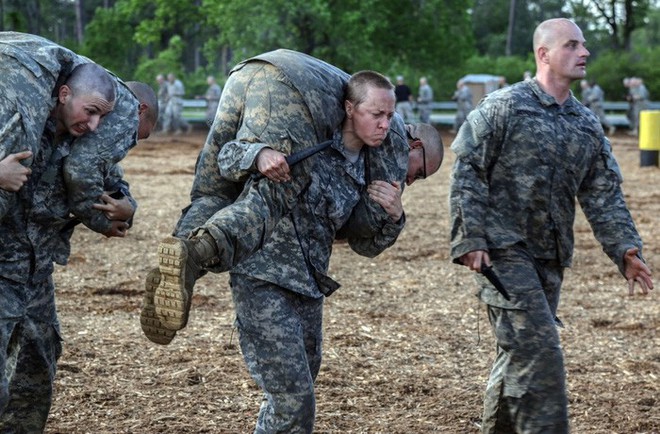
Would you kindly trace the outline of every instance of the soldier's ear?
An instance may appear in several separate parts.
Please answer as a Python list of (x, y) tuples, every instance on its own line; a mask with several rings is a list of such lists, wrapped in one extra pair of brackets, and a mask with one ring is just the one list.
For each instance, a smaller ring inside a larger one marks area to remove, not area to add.
[(64, 104), (72, 95), (72, 93), (70, 87), (66, 85), (61, 85), (58, 91), (58, 102), (62, 104)]
[(348, 100), (345, 100), (345, 104), (344, 102), (346, 114), (349, 119), (351, 119), (353, 114), (354, 106), (352, 102)]

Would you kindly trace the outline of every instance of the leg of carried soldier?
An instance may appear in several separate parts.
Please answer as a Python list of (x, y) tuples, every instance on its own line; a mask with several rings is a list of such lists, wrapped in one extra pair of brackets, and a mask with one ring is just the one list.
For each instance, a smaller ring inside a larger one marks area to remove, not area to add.
[(555, 314), (562, 277), (562, 268), (557, 266), (544, 266), (527, 257), (512, 250), (492, 252), (491, 258), (494, 269), (512, 298), (509, 302), (498, 296), (492, 286), (484, 284), (480, 297), (488, 303), (489, 318), (498, 346), (498, 354), (491, 371), (485, 395), (482, 432), (490, 434), (520, 432), (542, 434), (557, 434), (568, 433), (567, 401), (563, 358), (560, 346)]
[(195, 174), (191, 191), (191, 204), (183, 211), (174, 231), (174, 235), (181, 238), (188, 238), (194, 230), (202, 225), (219, 210), (234, 202), (244, 188), (243, 184), (227, 180), (220, 175), (218, 164), (218, 155), (223, 145), (228, 142), (236, 139), (245, 110), (245, 103), (247, 88), (251, 83), (256, 74), (261, 68), (262, 62), (250, 62), (229, 76), (224, 88), (214, 120), (203, 148), (196, 163)]
[[(236, 138), (244, 113), (246, 89), (259, 69), (260, 62), (247, 64), (241, 69), (232, 73), (227, 80), (217, 111), (203, 148), (196, 162), (195, 175), (191, 192), (191, 204), (184, 209), (173, 233), (175, 237), (185, 239), (190, 237), (195, 229), (202, 225), (219, 210), (233, 203), (243, 189), (243, 184), (224, 179), (220, 174), (218, 166), (218, 154), (224, 144)], [(177, 332), (165, 327), (156, 313), (154, 297), (161, 280), (160, 270), (156, 268), (149, 271), (145, 280), (145, 290), (140, 319), (142, 330), (151, 341), (163, 345), (169, 344)]]
[[(155, 295), (156, 311), (165, 327), (176, 331), (186, 326), (193, 284), (204, 268), (211, 268), (215, 271), (226, 271), (261, 247), (277, 223), (297, 202), (300, 194), (310, 181), (311, 160), (305, 160), (291, 168), (292, 180), (285, 183), (274, 183), (265, 178), (258, 179), (248, 184), (237, 201), (218, 212), (197, 231), (197, 236), (189, 240), (170, 238), (164, 240), (159, 247), (159, 267), (163, 276)], [(302, 96), (278, 69), (267, 63), (259, 63), (251, 70), (253, 82), (258, 81), (259, 85), (247, 86), (245, 94), (245, 111), (235, 139), (250, 142), (269, 143), (274, 148), (288, 154), (315, 145), (317, 138), (310, 112)]]
[(264, 392), (264, 399), (259, 413), (255, 433), (312, 433), (314, 424), (315, 410), (314, 379), (319, 370), (321, 354), (323, 298), (311, 299), (294, 293), (272, 284), (233, 273), (231, 282), (233, 299), (236, 311), (236, 325), (239, 331), (239, 340), (245, 362), (252, 377)]
[[(25, 65), (14, 57), (0, 52), (0, 160), (13, 153), (27, 150), (32, 151), (35, 157), (48, 114), (55, 104), (51, 97), (55, 83), (54, 79), (47, 79), (38, 65)], [(0, 190), (0, 219), (7, 213), (16, 199), (15, 194), (4, 190)], [(31, 166), (33, 156), (21, 162), (27, 166)], [(41, 77), (34, 75), (38, 73)]]

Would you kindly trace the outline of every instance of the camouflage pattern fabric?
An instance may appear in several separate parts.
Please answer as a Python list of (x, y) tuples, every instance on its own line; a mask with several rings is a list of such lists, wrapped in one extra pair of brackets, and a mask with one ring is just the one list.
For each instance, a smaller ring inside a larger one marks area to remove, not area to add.
[[(64, 161), (69, 154), (70, 141), (53, 143), (54, 123), (52, 118), (47, 121), (42, 138), (44, 145), (39, 146), (32, 165), (32, 175), (18, 194), (17, 204), (3, 220), (0, 226), (0, 237), (3, 247), (0, 251), (0, 291), (3, 295), (0, 305), (0, 337), (4, 346), (0, 350), (0, 373), (6, 375), (1, 381), (0, 405), (8, 407), (0, 416), (1, 432), (42, 432), (50, 408), (56, 361), (61, 351), (61, 346), (52, 278), (53, 262), (66, 265), (70, 252), (70, 238), (74, 229), (67, 200), (67, 193), (63, 173)], [(107, 175), (106, 189), (121, 188), (135, 206), (119, 166), (113, 166)], [(15, 431), (4, 431), (6, 427), (16, 428)]]
[[(44, 431), (52, 401), (54, 380), (57, 361), (61, 354), (61, 339), (59, 333), (59, 325), (56, 320), (53, 283), (50, 278), (39, 282), (31, 281), (26, 284), (21, 284), (0, 278), (0, 290), (6, 298), (10, 293), (13, 300), (3, 301), (3, 314), (0, 320), (0, 433), (39, 433)], [(7, 317), (8, 309), (21, 311), (17, 316)], [(27, 315), (23, 309), (27, 306), (26, 299), (30, 301)]]
[(185, 93), (184, 85), (179, 79), (175, 79), (173, 83), (166, 81), (166, 87), (168, 96), (164, 114), (163, 125), (163, 132), (176, 131), (180, 132), (182, 128), (188, 128), (189, 124), (183, 117), (183, 97)]
[[(312, 433), (314, 418), (314, 380), (320, 366), (322, 333), (322, 299), (339, 288), (339, 284), (327, 275), (336, 230), (344, 225), (365, 188), (365, 151), (361, 152), (357, 162), (348, 160), (339, 131), (334, 134), (332, 146), (309, 158), (315, 163), (311, 169), (311, 181), (299, 198), (297, 205), (277, 223), (272, 233), (258, 250), (231, 270), (232, 287), (243, 354), (252, 376), (265, 392), (265, 399), (260, 411), (256, 432), (291, 432)], [(220, 161), (229, 163), (220, 167), (222, 173), (230, 179), (240, 180), (249, 174), (242, 165), (251, 147), (230, 142), (221, 149)]]
[(0, 224), (0, 237), (3, 247), (0, 251), (0, 276), (21, 283), (26, 283), (31, 279), (39, 281), (47, 278), (53, 271), (53, 261), (64, 263), (69, 254), (68, 248), (61, 250), (60, 237), (69, 220), (69, 210), (66, 200), (66, 190), (62, 174), (62, 164), (69, 152), (69, 142), (52, 143), (55, 126), (53, 120), (49, 118), (42, 141), (50, 144), (40, 146), (32, 164), (32, 173), (27, 182), (18, 193), (17, 206), (13, 207)]
[[(356, 205), (348, 222), (338, 231), (337, 238), (347, 240), (351, 248), (357, 253), (363, 256), (374, 257), (393, 244), (405, 225), (405, 213), (399, 222), (392, 222), (384, 208), (369, 198), (368, 193), (364, 191), (360, 202)], [(405, 186), (405, 180), (407, 173), (409, 146), (403, 119), (396, 113), (391, 122), (389, 133), (380, 147), (367, 149), (367, 173), (366, 184), (376, 180), (391, 182), (398, 182), (403, 190)]]
[(276, 50), (242, 62), (232, 69), (222, 93), (214, 122), (198, 159), (191, 195), (191, 204), (184, 212), (174, 231), (175, 236), (186, 237), (196, 228), (202, 225), (217, 211), (234, 202), (243, 190), (243, 183), (234, 183), (222, 178), (218, 169), (218, 154), (221, 147), (229, 141), (236, 140), (265, 144), (281, 151), (294, 152), (328, 139), (343, 119), (343, 100), (344, 88), (350, 76), (335, 67), (305, 54), (287, 50)]
[[(2, 432), (42, 432), (50, 408), (56, 361), (61, 351), (58, 323), (54, 297), (54, 286), (52, 281), (53, 261), (69, 254), (67, 245), (62, 247), (60, 230), (67, 224), (68, 212), (65, 201), (52, 201), (53, 197), (66, 198), (61, 174), (62, 160), (68, 153), (68, 142), (58, 144), (40, 146), (32, 164), (32, 175), (18, 194), (17, 206), (13, 207), (0, 226), (0, 237), (3, 247), (0, 251), (0, 291), (2, 295), (0, 306), (0, 339), (3, 345), (0, 349), (0, 374), (2, 378), (0, 395), (4, 409), (0, 415), (0, 423), (3, 428)], [(55, 127), (54, 122), (49, 120), (44, 131), (52, 133)], [(45, 134), (43, 141), (52, 141), (52, 136)], [(8, 426), (16, 431), (4, 431)]]
[[(295, 205), (300, 194), (310, 181), (311, 167), (311, 160), (306, 160), (292, 168), (292, 182), (277, 184), (264, 178), (251, 181), (246, 187), (238, 200), (229, 207), (224, 208), (217, 212), (201, 227), (212, 234), (218, 243), (225, 271), (255, 251), (260, 243), (272, 230), (277, 221)], [(249, 113), (236, 133), (236, 140), (251, 143), (260, 142), (269, 144), (274, 148), (288, 154), (296, 147), (307, 147), (316, 144), (312, 118), (299, 93), (293, 88), (291, 83), (272, 65), (261, 62), (244, 65), (249, 70), (239, 76), (259, 80), (261, 86), (251, 86), (244, 94), (245, 113)], [(242, 183), (227, 182), (219, 173), (216, 148), (213, 171), (221, 180), (218, 190), (227, 190), (222, 187), (242, 187)], [(222, 95), (231, 93), (227, 85)], [(196, 176), (195, 182), (208, 180)]]
[[(53, 91), (64, 82), (71, 70), (80, 64), (92, 62), (90, 60), (39, 36), (15, 32), (0, 32), (0, 70), (3, 83), (10, 89), (2, 93), (3, 104), (0, 104), (0, 118), (5, 126), (0, 131), (0, 151), (9, 153), (27, 149), (35, 150), (39, 143), (46, 120), (57, 99), (52, 97)], [(117, 97), (114, 110), (105, 117), (95, 132), (77, 138), (65, 166), (67, 185), (71, 210), (91, 229), (102, 234), (112, 226), (102, 211), (94, 210), (91, 205), (97, 202), (103, 191), (104, 174), (108, 172), (112, 166), (125, 157), (128, 152), (137, 142), (138, 112), (138, 99), (117, 77)], [(7, 198), (7, 192), (1, 192), (0, 197), (0, 213), (4, 206), (2, 197)], [(37, 104), (25, 104), (33, 101)]]
[(568, 428), (562, 356), (555, 324), (563, 268), (571, 265), (576, 196), (602, 247), (623, 273), (624, 251), (634, 247), (642, 248), (641, 241), (625, 203), (620, 186), (621, 176), (609, 144), (596, 117), (573, 97), (560, 106), (531, 79), (489, 94), (469, 116), (451, 146), (457, 157), (452, 172), (450, 192), (451, 236), (451, 256), (456, 263), (466, 253), (477, 250), (488, 250), (496, 273), (511, 296), (508, 302), (482, 277), (478, 277), (482, 287), (480, 298), (487, 303), (499, 351), (488, 385), (485, 407), (483, 432), (567, 432)]
[(619, 168), (597, 118), (573, 97), (561, 106), (550, 96), (542, 91), (535, 80), (529, 80), (489, 94), (478, 108), (473, 111), (451, 146), (457, 157), (452, 173), (450, 200), (452, 221), (451, 238), (451, 257), (457, 258), (470, 251), (506, 248), (522, 242), (534, 258), (556, 260), (563, 266), (570, 266), (573, 252), (573, 228), (576, 196), (591, 225), (595, 235), (607, 254), (623, 273), (623, 257), (626, 250), (635, 247), (642, 248), (642, 244), (624, 200), (620, 185), (622, 179)]
[(222, 89), (220, 85), (216, 83), (212, 83), (207, 90), (204, 96), (207, 102), (206, 115), (206, 121), (208, 126), (212, 125), (218, 108), (220, 98), (222, 93)]
[(510, 295), (512, 301), (506, 301), (483, 276), (477, 275), (481, 299), (488, 304), (489, 320), (498, 345), (498, 353), (491, 371), (485, 395), (482, 433), (568, 433), (567, 398), (565, 387), (565, 372), (557, 328), (559, 322), (556, 316), (564, 268), (553, 261), (534, 260), (523, 248), (514, 247), (509, 249), (490, 251), (493, 268)]
[(647, 109), (649, 104), (650, 95), (645, 85), (638, 83), (631, 87), (629, 92), (631, 101), (630, 103), (631, 107), (630, 126), (630, 131), (637, 131), (639, 127), (640, 116), (640, 112)]
[[(341, 133), (337, 132), (331, 147), (309, 158), (314, 162), (311, 172), (311, 181), (299, 198), (295, 208), (277, 223), (271, 236), (255, 231), (254, 244), (259, 243), (260, 249), (235, 267), (231, 272), (244, 274), (273, 283), (290, 290), (314, 298), (330, 295), (339, 285), (326, 275), (337, 228), (343, 227), (366, 187), (364, 159), (366, 152), (361, 152), (359, 160), (355, 163), (348, 161), (341, 139)], [(221, 151), (220, 161), (229, 163), (221, 167), (221, 172), (230, 179), (241, 180), (250, 173), (241, 168), (246, 148), (230, 141)], [(372, 251), (376, 255), (393, 243), (400, 231), (394, 231), (392, 238), (381, 244), (373, 243)], [(380, 246), (380, 252), (375, 251)]]
[[(26, 50), (29, 46), (12, 44), (19, 34), (11, 32), (0, 32), (0, 85), (2, 89), (0, 95), (0, 159), (12, 153), (29, 150), (35, 155), (39, 144), (41, 135), (50, 112), (56, 106), (56, 98), (52, 94), (61, 74), (66, 75), (73, 69), (74, 61), (73, 53), (65, 49), (40, 50), (35, 56)], [(6, 214), (11, 206), (15, 205), (16, 194), (0, 190), (0, 218)], [(27, 159), (24, 164), (30, 165), (32, 159)]]
[[(264, 391), (265, 397), (258, 420), (256, 432), (312, 432), (314, 418), (314, 381), (320, 365), (322, 300), (340, 286), (326, 274), (337, 229), (345, 225), (366, 186), (366, 148), (355, 165), (346, 159), (340, 132), (334, 132), (332, 146), (293, 167), (293, 181), (285, 184), (297, 184), (300, 189), (286, 198), (289, 207), (277, 221), (254, 212), (256, 208), (239, 206), (244, 202), (264, 206), (249, 194), (256, 188), (274, 188), (258, 199), (273, 202), (264, 207), (268, 210), (278, 207), (279, 199), (272, 194), (291, 188), (255, 176), (254, 160), (258, 152), (266, 145), (288, 154), (295, 150), (294, 143), (315, 144), (319, 139), (314, 132), (313, 121), (299, 92), (293, 91), (290, 80), (270, 64), (248, 63), (241, 72), (247, 76), (247, 71), (258, 77), (259, 86), (245, 92), (245, 111), (253, 114), (238, 131), (236, 140), (226, 141), (217, 154), (220, 175), (224, 181), (240, 185), (246, 182), (247, 188), (234, 204), (217, 212), (202, 228), (212, 234), (220, 248), (223, 264), (236, 265), (231, 269), (232, 287), (243, 354), (251, 375)], [(223, 92), (223, 98), (232, 93), (229, 81)], [(229, 239), (239, 228), (240, 239)], [(262, 137), (275, 138), (273, 145)]]
[(599, 85), (596, 84), (584, 92), (583, 90), (582, 99), (583, 104), (587, 107), (599, 118), (601, 125), (605, 126), (609, 128), (611, 125), (607, 117), (603, 106), (604, 102), (604, 93), (602, 89)]
[(239, 341), (244, 359), (251, 375), (264, 392), (264, 400), (260, 409), (255, 432), (260, 433), (285, 432), (290, 433), (311, 433), (314, 425), (315, 407), (314, 382), (321, 366), (323, 302), (324, 298), (312, 299), (286, 290), (270, 283), (233, 273), (231, 279), (232, 296), (236, 312), (236, 326), (239, 331)]
[[(346, 73), (320, 60), (304, 54), (288, 50), (276, 50), (242, 62), (233, 69), (224, 87), (215, 119), (204, 147), (198, 159), (191, 197), (191, 205), (185, 209), (174, 231), (175, 236), (186, 238), (218, 211), (236, 201), (245, 184), (224, 179), (218, 171), (218, 154), (223, 144), (235, 140), (273, 148), (289, 154), (329, 139), (342, 122), (344, 116), (343, 105), (344, 89), (349, 77)], [(369, 150), (369, 179), (405, 182), (408, 158), (408, 145), (402, 120), (396, 116), (388, 136), (381, 147)], [(365, 195), (360, 206), (364, 210), (349, 222), (343, 236), (352, 239), (356, 250), (368, 255), (374, 234), (383, 233), (383, 239), (389, 240), (394, 230), (400, 232), (400, 228), (388, 226), (389, 218), (383, 208)], [(296, 201), (295, 197), (307, 183), (305, 163), (301, 163), (300, 167), (293, 169), (303, 177), (294, 176), (293, 186), (274, 185), (266, 188), (270, 183), (264, 179), (256, 185), (265, 194), (289, 187), (289, 200)], [(243, 208), (233, 208), (234, 214), (250, 215), (249, 209), (257, 209), (265, 203), (275, 204), (274, 198), (282, 193), (278, 192), (269, 200), (259, 196), (258, 190), (245, 195), (248, 201)], [(258, 214), (278, 219), (289, 209), (284, 206), (279, 213), (263, 208)], [(226, 230), (219, 236), (230, 240), (236, 238)], [(223, 224), (217, 219), (215, 226)], [(221, 214), (219, 218), (226, 218), (226, 214)], [(272, 230), (272, 223), (266, 222)]]
[(454, 130), (458, 131), (463, 124), (474, 107), (472, 101), (473, 97), (472, 93), (470, 89), (467, 85), (463, 85), (458, 89), (454, 92), (453, 98), (457, 103), (457, 111), (454, 123)]

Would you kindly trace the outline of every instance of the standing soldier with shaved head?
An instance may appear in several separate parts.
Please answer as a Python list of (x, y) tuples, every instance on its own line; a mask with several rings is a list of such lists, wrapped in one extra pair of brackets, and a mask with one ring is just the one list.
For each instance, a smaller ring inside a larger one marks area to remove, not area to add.
[[(454, 262), (490, 276), (490, 282), (482, 275), (477, 275), (480, 299), (487, 304), (489, 318), (497, 344), (497, 354), (486, 389), (482, 433), (539, 433), (565, 434), (569, 432), (565, 368), (557, 327), (561, 325), (557, 315), (564, 269), (571, 266), (576, 197), (603, 249), (627, 281), (631, 296), (637, 284), (645, 295), (653, 288), (650, 271), (642, 259), (642, 242), (624, 201), (619, 168), (597, 117), (577, 100), (570, 91), (571, 83), (585, 77), (588, 52), (581, 29), (568, 19), (551, 19), (540, 24), (535, 31), (533, 44), (537, 70), (535, 77), (489, 94), (469, 116), (452, 145), (456, 158), (452, 173), (450, 194), (451, 232), (451, 255)], [(490, 269), (498, 278), (507, 294), (496, 290)]]

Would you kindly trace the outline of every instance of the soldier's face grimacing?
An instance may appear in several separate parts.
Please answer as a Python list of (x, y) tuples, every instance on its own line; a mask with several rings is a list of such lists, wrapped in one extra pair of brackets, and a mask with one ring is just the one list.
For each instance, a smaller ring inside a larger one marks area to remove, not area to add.
[(395, 96), (393, 91), (385, 89), (370, 87), (367, 91), (367, 96), (363, 102), (355, 106), (352, 112), (353, 120), (353, 125), (356, 136), (366, 145), (372, 147), (380, 146), (387, 135), (389, 129), (390, 123), (395, 111)]

